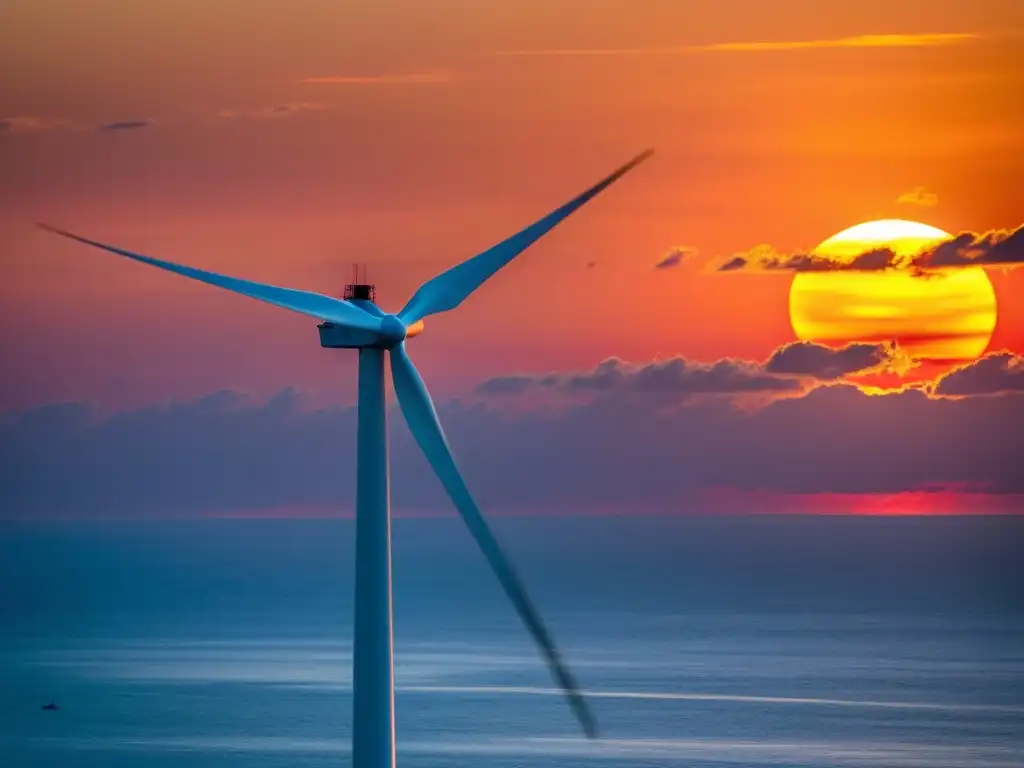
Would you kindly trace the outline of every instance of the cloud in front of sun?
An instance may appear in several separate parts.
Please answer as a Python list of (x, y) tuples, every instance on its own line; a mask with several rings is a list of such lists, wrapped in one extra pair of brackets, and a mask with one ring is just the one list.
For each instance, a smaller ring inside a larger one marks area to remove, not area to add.
[(927, 224), (899, 219), (887, 219), (861, 223), (829, 237), (810, 250), (783, 253), (764, 245), (722, 261), (714, 268), (720, 272), (793, 272), (789, 296), (789, 317), (797, 339), (833, 345), (893, 341), (915, 359), (936, 362), (953, 362), (977, 359), (987, 351), (999, 316), (994, 288), (985, 267), (1012, 268), (1024, 263), (1024, 227), (979, 233), (967, 232), (954, 235)]

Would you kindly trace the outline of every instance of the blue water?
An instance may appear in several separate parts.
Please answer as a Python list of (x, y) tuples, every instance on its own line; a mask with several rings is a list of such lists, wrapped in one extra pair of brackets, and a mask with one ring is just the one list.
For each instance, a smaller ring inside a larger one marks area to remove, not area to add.
[[(1018, 518), (869, 518), (752, 517), (655, 519), (623, 518), (499, 519), (494, 523), (590, 696), (604, 735), (598, 742), (585, 741), (471, 540), (455, 519), (397, 520), (394, 530), (398, 755), (400, 765), (499, 768), (546, 766), (719, 766), (993, 768), (1024, 765), (1024, 603), (1021, 599), (1024, 521)], [(212, 521), (199, 522), (3, 524), (0, 535), (0, 767), (338, 766), (349, 762), (353, 526), (347, 521)], [(55, 713), (39, 709), (52, 698), (63, 707)]]

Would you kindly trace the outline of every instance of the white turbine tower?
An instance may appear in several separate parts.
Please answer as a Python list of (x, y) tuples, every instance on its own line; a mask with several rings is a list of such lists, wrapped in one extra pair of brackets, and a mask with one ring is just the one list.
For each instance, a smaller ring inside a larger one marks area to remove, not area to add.
[(324, 321), (319, 327), (322, 347), (359, 349), (356, 516), (355, 611), (353, 653), (353, 710), (352, 761), (354, 768), (389, 768), (395, 765), (394, 697), (389, 482), (384, 380), (384, 351), (390, 352), (392, 379), (401, 410), (414, 437), (545, 658), (588, 737), (596, 736), (596, 723), (577, 684), (517, 574), (482, 515), (457, 468), (425, 385), (406, 350), (406, 339), (422, 331), (422, 318), (456, 308), (491, 276), (555, 226), (650, 155), (649, 149), (569, 202), (499, 244), (432, 278), (419, 288), (398, 315), (385, 313), (376, 306), (371, 286), (358, 286), (343, 299), (230, 277), (138, 254), (41, 224), (42, 228), (59, 235)]

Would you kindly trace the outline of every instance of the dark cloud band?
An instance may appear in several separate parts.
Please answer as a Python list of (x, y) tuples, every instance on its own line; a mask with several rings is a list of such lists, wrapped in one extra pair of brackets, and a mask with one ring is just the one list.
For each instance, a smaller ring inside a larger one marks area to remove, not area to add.
[(502, 376), (483, 382), (477, 389), (482, 394), (516, 394), (539, 388), (571, 393), (601, 392), (658, 393), (680, 397), (692, 395), (737, 395), (747, 393), (781, 393), (802, 391), (808, 385), (800, 379), (831, 381), (845, 376), (900, 369), (908, 364), (907, 359), (893, 343), (854, 343), (837, 348), (801, 341), (780, 346), (764, 363), (726, 358), (708, 364), (678, 357), (642, 364), (631, 364), (615, 358), (608, 359), (591, 371), (564, 374), (556, 373)]
[[(825, 384), (770, 401), (757, 408), (738, 408), (724, 398), (682, 398), (668, 410), (663, 397), (638, 397), (614, 383), (583, 403), (511, 414), (497, 401), (442, 404), (440, 415), (468, 481), (489, 511), (521, 509), (556, 510), (563, 506), (619, 505), (628, 510), (677, 509), (686, 495), (717, 488), (784, 493), (890, 493), (939, 485), (972, 487), (1005, 494), (1024, 492), (1024, 476), (1019, 467), (1024, 429), (1024, 395), (1020, 384), (1021, 357), (1000, 353), (959, 368), (928, 388), (872, 396), (849, 384)], [(145, 408), (102, 418), (85, 404), (57, 404), (3, 417), (0, 421), (0, 506), (3, 516), (205, 514), (247, 509), (350, 505), (355, 481), (355, 408), (306, 409), (297, 393), (286, 391), (263, 404), (234, 393), (222, 392), (197, 401)], [(396, 512), (448, 510), (444, 496), (398, 418), (392, 421), (393, 490)], [(640, 375), (671, 374), (698, 368), (717, 383), (716, 367), (683, 361)], [(790, 353), (771, 358), (787, 369), (817, 368), (820, 361)], [(591, 376), (616, 382), (621, 364), (610, 362)]]

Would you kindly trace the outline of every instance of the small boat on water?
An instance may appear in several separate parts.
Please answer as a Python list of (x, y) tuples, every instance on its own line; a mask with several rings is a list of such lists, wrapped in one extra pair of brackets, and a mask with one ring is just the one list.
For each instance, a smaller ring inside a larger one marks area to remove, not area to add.
[(50, 703), (46, 704), (41, 707), (42, 710), (51, 711), (59, 710), (60, 709), (58, 705), (52, 701)]

